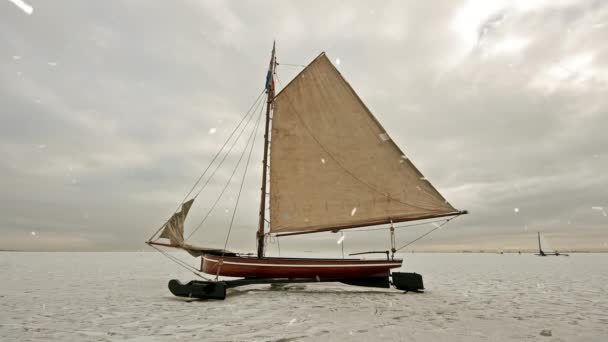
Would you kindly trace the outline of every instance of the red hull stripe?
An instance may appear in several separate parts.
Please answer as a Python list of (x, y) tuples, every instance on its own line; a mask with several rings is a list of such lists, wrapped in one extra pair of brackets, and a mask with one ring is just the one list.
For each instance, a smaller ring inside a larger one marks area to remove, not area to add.
[[(273, 267), (318, 267), (322, 268), (333, 267), (384, 267), (401, 267), (401, 262), (387, 263), (370, 263), (336, 264), (286, 264), (282, 263), (278, 264), (261, 263), (247, 262), (241, 262), (225, 261), (225, 260), (221, 263), (226, 264), (248, 266)], [(203, 257), (205, 261), (217, 263), (220, 261), (218, 260)]]

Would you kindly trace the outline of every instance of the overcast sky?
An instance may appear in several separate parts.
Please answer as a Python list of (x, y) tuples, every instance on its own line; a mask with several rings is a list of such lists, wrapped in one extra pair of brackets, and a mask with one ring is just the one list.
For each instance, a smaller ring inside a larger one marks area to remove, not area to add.
[[(276, 38), (279, 63), (306, 64), (324, 50), (396, 142), (420, 170), (455, 207), (469, 210), (471, 214), (460, 218), (411, 247), (418, 250), (534, 249), (538, 230), (558, 249), (608, 249), (608, 2), (575, 0), (517, 1), (397, 1), (378, 4), (373, 1), (109, 1), (25, 0), (34, 10), (15, 5), (20, 1), (0, 0), (0, 249), (37, 250), (143, 250), (145, 241), (172, 212), (262, 89), (272, 42)], [(233, 250), (254, 251), (263, 146), (257, 144), (228, 247)], [(192, 241), (212, 247), (222, 247), (240, 181), (238, 172), (224, 198)], [(282, 250), (304, 251), (320, 249), (337, 253), (336, 234), (324, 233), (280, 239)], [(194, 205), (185, 230), (192, 231), (208, 209), (232, 170), (222, 168)], [(389, 240), (387, 231), (371, 233), (346, 232), (345, 247), (348, 252), (386, 248)], [(397, 231), (398, 244), (403, 244), (434, 227), (429, 225)], [(301, 70), (300, 66), (278, 66), (279, 88)], [(276, 243), (268, 248), (275, 254)]]

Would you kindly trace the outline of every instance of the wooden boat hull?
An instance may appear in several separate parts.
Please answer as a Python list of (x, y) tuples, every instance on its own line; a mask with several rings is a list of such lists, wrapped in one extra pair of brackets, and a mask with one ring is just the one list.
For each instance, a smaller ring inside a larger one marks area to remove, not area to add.
[(401, 267), (402, 263), (401, 259), (389, 260), (332, 259), (281, 258), (263, 258), (239, 256), (221, 256), (209, 254), (203, 254), (202, 259), (201, 271), (208, 274), (232, 277), (255, 278), (307, 278), (356, 279), (378, 277), (388, 277), (390, 269)]

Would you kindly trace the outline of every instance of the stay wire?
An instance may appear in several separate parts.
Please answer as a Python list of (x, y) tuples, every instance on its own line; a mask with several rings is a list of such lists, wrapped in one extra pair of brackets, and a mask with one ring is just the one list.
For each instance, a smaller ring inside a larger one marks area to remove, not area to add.
[[(223, 145), (220, 149), (215, 155), (212, 160), (194, 184), (188, 193), (186, 194), (181, 202), (174, 211), (175, 214), (179, 210), (181, 206), (186, 200), (200, 182), (213, 163), (230, 140), (234, 134), (251, 111), (253, 107), (257, 104), (260, 99), (265, 92), (265, 89), (263, 89), (258, 96), (254, 102), (243, 117), (237, 126), (226, 140)], [(154, 238), (160, 231), (165, 225), (167, 221), (166, 220), (148, 240), (149, 241), (153, 240)]]
[[(437, 220), (425, 222), (412, 224), (400, 225), (392, 227), (396, 229), (401, 228), (408, 228), (417, 226), (421, 226), (429, 224), (437, 223), (438, 222), (443, 222), (447, 220), (445, 219), (441, 219)], [(390, 227), (381, 227), (377, 228), (361, 229), (353, 230), (349, 230), (349, 233), (364, 232), (373, 231), (386, 230), (390, 230)]]
[(300, 67), (304, 68), (307, 66), (300, 64), (296, 64), (282, 63), (278, 63), (277, 61), (276, 65), (279, 66), (283, 66)]
[(195, 274), (197, 276), (201, 278), (206, 280), (211, 281), (211, 279), (205, 277), (200, 274), (198, 269), (195, 268), (183, 261), (176, 257), (171, 255), (167, 252), (153, 245), (149, 245), (158, 251), (166, 257), (174, 262), (180, 266)]
[(284, 88), (283, 84), (278, 75), (275, 70), (275, 75), (278, 82), (282, 89), (284, 89)]
[[(249, 153), (243, 174), (239, 191), (237, 195), (236, 202), (233, 211), (232, 216), (229, 227), (222, 253), (222, 261), (224, 256), (230, 236), (234, 221), (239, 203), (248, 169), (249, 164), (251, 159), (252, 152), (255, 145), (255, 141), (257, 137), (256, 133), (259, 128), (263, 111), (263, 107), (262, 107), (255, 126), (250, 138), (251, 140), (251, 146), (249, 150)], [(216, 281), (219, 277), (219, 274), (224, 263), (220, 262), (218, 268), (216, 275)]]
[[(229, 185), (237, 170), (243, 155), (247, 149), (249, 143), (247, 143), (243, 150), (241, 154), (241, 158), (233, 170), (232, 173), (226, 182), (221, 192), (211, 207), (207, 212), (201, 221), (197, 226), (188, 236), (186, 240), (190, 238), (195, 233), (199, 230), (206, 221), (219, 202)], [(244, 132), (251, 121), (251, 119), (256, 116), (252, 114), (248, 122), (243, 128), (236, 139), (228, 152), (224, 155), (224, 159), (220, 162), (220, 166), (235, 146), (243, 132)], [(246, 140), (249, 141), (250, 137)], [(214, 172), (215, 175), (217, 168)]]
[(441, 224), (430, 230), (424, 234), (406, 244), (399, 248), (395, 250), (395, 252), (400, 250), (416, 242), (430, 234), (436, 230), (439, 229), (452, 220), (460, 216), (459, 214), (458, 216), (452, 217), (446, 220)]
[(241, 131), (237, 136), (233, 143), (229, 149), (224, 155), (222, 159), (215, 169), (211, 175), (204, 184), (194, 197), (197, 197), (205, 188), (224, 162), (232, 150), (236, 145), (242, 134), (246, 129), (249, 124), (252, 120), (253, 117), (255, 117), (255, 111), (256, 113), (258, 107), (263, 103), (263, 101), (259, 101), (253, 111), (251, 111), (251, 115), (249, 115), (249, 118), (247, 122)]

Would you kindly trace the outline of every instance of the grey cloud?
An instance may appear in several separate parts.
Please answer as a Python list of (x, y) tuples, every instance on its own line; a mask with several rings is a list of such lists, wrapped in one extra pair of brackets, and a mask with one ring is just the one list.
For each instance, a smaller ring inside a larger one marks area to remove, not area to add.
[[(606, 151), (608, 59), (608, 7), (601, 1), (547, 1), (521, 7), (489, 5), (474, 1), (394, 2), (378, 7), (373, 2), (232, 2), (192, 1), (152, 3), (147, 1), (49, 2), (30, 0), (35, 11), (29, 17), (9, 2), (0, 3), (0, 204), (0, 229), (4, 231), (0, 249), (56, 249), (115, 250), (142, 249), (142, 242), (168, 216), (262, 89), (272, 40), (277, 39), (280, 63), (305, 64), (324, 49), (333, 60), (340, 59), (339, 69), (409, 157), (456, 207), (470, 209), (471, 215), (461, 218), (417, 245), (416, 249), (464, 249), (529, 248), (535, 230), (544, 230), (558, 246), (606, 250), (606, 219), (591, 206), (608, 206), (606, 195), (608, 159)], [(260, 178), (261, 146), (255, 152), (229, 248), (253, 251)], [(231, 207), (240, 178), (238, 172), (227, 194), (195, 241), (216, 246), (223, 245)], [(198, 200), (190, 218), (188, 230), (198, 223), (231, 172), (223, 167)], [(336, 249), (336, 236), (329, 233), (316, 236), (285, 238), (282, 247), (295, 250)], [(385, 245), (387, 238), (382, 232), (361, 238), (363, 233), (347, 233), (346, 247), (352, 250)], [(280, 84), (284, 85), (301, 69), (285, 65), (279, 67)], [(431, 226), (401, 230), (398, 236), (404, 243)], [(230, 156), (226, 165), (235, 165), (237, 156)]]

